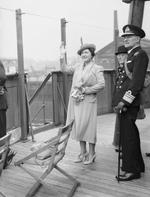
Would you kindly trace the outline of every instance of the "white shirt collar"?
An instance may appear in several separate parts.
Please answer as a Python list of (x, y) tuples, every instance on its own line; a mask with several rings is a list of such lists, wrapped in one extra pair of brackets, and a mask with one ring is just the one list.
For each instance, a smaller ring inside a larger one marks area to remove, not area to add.
[(134, 46), (133, 48), (128, 51), (128, 54), (134, 49), (140, 46), (141, 45), (136, 45), (138, 46)]

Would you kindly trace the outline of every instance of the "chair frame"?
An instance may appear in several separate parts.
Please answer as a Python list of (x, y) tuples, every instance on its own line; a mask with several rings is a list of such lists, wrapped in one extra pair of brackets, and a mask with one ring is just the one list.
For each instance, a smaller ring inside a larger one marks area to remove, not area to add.
[(9, 148), (11, 134), (6, 134), (4, 137), (0, 138), (0, 176), (1, 176), (4, 166), (6, 158)]
[[(37, 150), (33, 151), (32, 153), (25, 157), (14, 163), (15, 165), (21, 168), (36, 180), (36, 181), (26, 195), (26, 197), (32, 197), (43, 184), (44, 188), (48, 188), (48, 186), (44, 181), (45, 178), (50, 174), (53, 169), (55, 169), (68, 178), (73, 184), (73, 185), (68, 195), (68, 197), (69, 197), (73, 196), (77, 188), (80, 184), (80, 182), (76, 180), (73, 176), (69, 175), (68, 173), (58, 166), (59, 162), (62, 160), (65, 155), (65, 152), (68, 141), (73, 124), (74, 121), (71, 122), (71, 123), (61, 128), (59, 128), (58, 134), (54, 137), (46, 141), (44, 145)], [(42, 175), (38, 177), (29, 170), (22, 165), (26, 163), (28, 163), (27, 160), (32, 159), (34, 158), (35, 160), (39, 158), (41, 159), (39, 160), (48, 160), (48, 167), (43, 171)], [(42, 156), (39, 155), (44, 152), (44, 151), (48, 150), (49, 152), (49, 154)]]

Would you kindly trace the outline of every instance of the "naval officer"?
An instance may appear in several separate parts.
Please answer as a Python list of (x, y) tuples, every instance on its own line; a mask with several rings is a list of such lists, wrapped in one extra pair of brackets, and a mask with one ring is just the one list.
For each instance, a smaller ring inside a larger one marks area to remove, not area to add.
[(145, 51), (141, 48), (140, 43), (141, 39), (145, 37), (145, 33), (144, 30), (134, 25), (127, 24), (123, 28), (123, 33), (122, 38), (123, 36), (124, 45), (128, 51), (128, 55), (126, 65), (126, 73), (128, 76), (120, 86), (119, 90), (116, 92), (114, 102), (116, 112), (120, 113), (120, 131), (121, 135), (122, 155), (122, 169), (123, 173), (121, 177), (119, 177), (119, 181), (129, 181), (133, 179), (137, 179), (141, 177), (141, 173), (145, 172), (145, 167), (141, 152), (140, 141), (139, 131), (135, 123), (139, 109), (141, 101), (140, 100), (140, 93), (143, 87), (149, 59)]

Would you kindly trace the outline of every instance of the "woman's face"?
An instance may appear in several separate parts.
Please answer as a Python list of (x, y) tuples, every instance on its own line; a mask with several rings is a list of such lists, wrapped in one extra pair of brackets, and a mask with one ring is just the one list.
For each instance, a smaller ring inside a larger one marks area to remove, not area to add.
[(81, 55), (81, 59), (86, 63), (90, 62), (92, 58), (92, 55), (89, 49), (86, 49), (82, 51)]

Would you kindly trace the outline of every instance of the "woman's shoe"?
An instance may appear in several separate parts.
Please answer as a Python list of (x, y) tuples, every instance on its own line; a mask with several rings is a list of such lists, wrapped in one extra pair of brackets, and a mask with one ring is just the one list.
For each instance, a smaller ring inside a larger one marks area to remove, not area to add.
[(88, 152), (87, 152), (83, 154), (79, 154), (77, 158), (74, 162), (74, 163), (78, 163), (83, 162), (85, 161), (87, 156), (88, 156)]
[(92, 157), (82, 163), (85, 165), (88, 165), (94, 162), (95, 162), (96, 156), (96, 155), (95, 153)]

